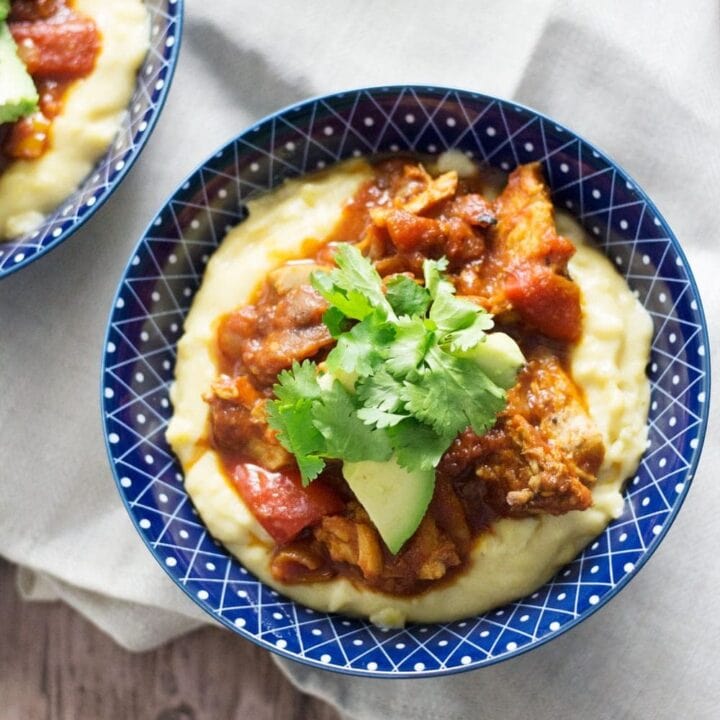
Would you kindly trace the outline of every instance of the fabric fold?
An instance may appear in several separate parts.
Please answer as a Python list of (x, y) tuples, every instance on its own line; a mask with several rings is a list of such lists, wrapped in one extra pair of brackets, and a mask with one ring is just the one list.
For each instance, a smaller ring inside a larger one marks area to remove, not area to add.
[[(36, 601), (64, 601), (109, 636), (119, 645), (132, 652), (141, 652), (152, 649), (190, 631), (213, 622), (209, 616), (188, 600), (184, 603), (178, 602), (177, 606), (182, 608), (182, 612), (164, 610), (158, 598), (149, 598), (149, 604), (126, 601), (104, 594), (81, 589), (76, 585), (64, 582), (46, 574), (33, 572), (24, 566), (17, 571), (18, 590), (24, 599)], [(175, 590), (173, 599), (179, 598)]]

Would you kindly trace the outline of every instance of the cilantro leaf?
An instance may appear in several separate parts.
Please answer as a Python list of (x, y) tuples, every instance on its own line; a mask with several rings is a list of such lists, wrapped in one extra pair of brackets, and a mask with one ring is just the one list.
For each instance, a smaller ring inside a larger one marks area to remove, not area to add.
[(401, 409), (403, 402), (402, 398), (403, 388), (403, 383), (388, 372), (385, 368), (380, 367), (371, 377), (361, 379), (356, 386), (356, 391), (358, 398), (364, 407), (376, 408), (383, 411), (392, 413)]
[(485, 310), (469, 300), (456, 297), (454, 285), (441, 278), (438, 261), (425, 261), (424, 272), (433, 300), (428, 316), (436, 328), (440, 336), (439, 343), (444, 346), (448, 345), (452, 352), (464, 352), (477, 345), (485, 336), (485, 331), (493, 327), (492, 317)]
[(460, 298), (440, 288), (430, 309), (429, 318), (434, 323), (441, 335), (466, 328), (473, 324), (478, 313), (478, 306), (467, 300)]
[(397, 275), (386, 281), (386, 297), (395, 312), (399, 316), (425, 315), (430, 302), (430, 294), (425, 288), (406, 275)]
[(276, 399), (267, 403), (268, 424), (276, 431), (279, 442), (295, 456), (300, 470), (303, 484), (307, 486), (323, 469), (325, 464), (320, 456), (325, 444), (322, 435), (312, 423), (312, 403), (320, 397), (322, 391), (317, 379), (317, 367), (311, 361), (305, 361), (301, 364), (294, 363), (291, 370), (281, 372), (274, 388)]
[(449, 333), (443, 340), (443, 344), (448, 342), (451, 352), (464, 352), (476, 346), (485, 339), (486, 335), (485, 331), (491, 329), (494, 324), (490, 315), (483, 310), (477, 314), (471, 325), (465, 328)]
[(382, 350), (394, 337), (395, 331), (392, 325), (384, 320), (383, 316), (375, 312), (346, 332), (339, 337), (336, 345), (327, 357), (328, 366), (332, 372), (342, 371), (363, 376), (369, 375), (383, 360)]
[(483, 434), (494, 425), (498, 413), (504, 408), (506, 400), (505, 392), (482, 373), (471, 359), (453, 356), (436, 346), (429, 351), (426, 360), (427, 366), (418, 383), (405, 382), (406, 406), (416, 418), (429, 425), (440, 435), (448, 435), (452, 437), (469, 425), (478, 434)]
[(365, 376), (371, 374), (374, 368), (381, 360), (381, 356), (373, 343), (373, 336), (368, 327), (363, 323), (358, 323), (348, 332), (339, 337), (335, 348), (328, 354), (327, 361), (328, 368), (336, 374), (340, 371)]
[(299, 400), (315, 399), (320, 397), (321, 389), (318, 383), (318, 375), (317, 366), (311, 360), (306, 360), (301, 363), (294, 362), (290, 370), (284, 370), (278, 375), (277, 382), (273, 387), (273, 391), (277, 399), (283, 404), (291, 404)]
[(323, 323), (325, 324), (333, 338), (337, 338), (350, 329), (350, 324), (347, 317), (345, 315), (338, 307), (332, 306), (327, 309), (323, 315)]
[(365, 460), (384, 461), (389, 459), (392, 454), (392, 449), (387, 435), (384, 431), (372, 429), (358, 417), (354, 397), (335, 379), (330, 389), (323, 394), (322, 401), (314, 403), (312, 409), (312, 422), (325, 439), (324, 456), (351, 462)]
[(437, 260), (426, 259), (423, 263), (423, 271), (425, 286), (434, 301), (440, 288), (442, 288), (451, 294), (454, 294), (454, 287), (446, 280), (444, 280), (441, 273), (447, 269), (448, 263), (447, 258), (443, 257)]
[(394, 342), (386, 349), (386, 367), (392, 374), (402, 377), (415, 370), (423, 360), (429, 348), (435, 341), (435, 335), (426, 326), (425, 321), (421, 318), (404, 316), (399, 318), (396, 324), (396, 334)]
[(407, 419), (409, 415), (402, 413), (394, 413), (375, 407), (362, 407), (357, 412), (358, 417), (366, 424), (381, 429), (391, 427)]
[(320, 455), (324, 448), (324, 439), (321, 434), (312, 423), (312, 401), (305, 400), (296, 402), (292, 407), (283, 407), (275, 403), (268, 403), (268, 424), (277, 431), (278, 439), (283, 446), (295, 456), (301, 475), (303, 485), (306, 486), (321, 473), (325, 466), (325, 462)]
[(436, 467), (445, 452), (454, 438), (438, 434), (430, 427), (414, 418), (408, 418), (388, 430), (398, 463), (410, 471), (419, 470), (428, 470)]
[(343, 244), (338, 250), (334, 258), (339, 268), (331, 273), (334, 282), (342, 288), (348, 291), (355, 291), (365, 295), (374, 307), (383, 308), (388, 305), (382, 290), (382, 281), (377, 271), (370, 261), (366, 259), (353, 244)]
[(394, 312), (383, 294), (381, 278), (370, 261), (366, 259), (354, 245), (342, 244), (334, 256), (338, 267), (330, 272), (316, 271), (311, 276), (311, 282), (316, 291), (330, 303), (338, 308), (348, 317), (361, 321), (375, 309), (383, 311), (386, 317), (394, 317)]
[(437, 433), (441, 435), (451, 435), (469, 424), (462, 409), (458, 404), (450, 404), (450, 400), (456, 399), (458, 389), (449, 387), (455, 384), (443, 372), (426, 370), (421, 375), (417, 382), (406, 381), (404, 395), (406, 407), (416, 419), (429, 426)]
[(370, 377), (361, 379), (356, 388), (357, 396), (363, 405), (358, 411), (358, 417), (367, 424), (380, 428), (386, 428), (396, 425), (410, 416), (403, 409), (403, 402), (401, 396), (403, 389), (403, 384), (384, 369), (380, 368)]
[(354, 290), (345, 290), (333, 282), (333, 271), (329, 273), (321, 271), (317, 271), (311, 274), (311, 285), (323, 298), (347, 318), (361, 320), (373, 312), (373, 306), (367, 297)]

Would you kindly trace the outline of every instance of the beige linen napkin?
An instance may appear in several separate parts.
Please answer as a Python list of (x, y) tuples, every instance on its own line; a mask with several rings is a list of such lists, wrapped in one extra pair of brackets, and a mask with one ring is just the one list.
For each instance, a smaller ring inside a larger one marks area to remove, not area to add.
[[(0, 409), (3, 456), (0, 472), (0, 553), (23, 566), (19, 585), (28, 598), (61, 597), (131, 650), (152, 647), (208, 619), (169, 580), (139, 541), (117, 497), (106, 461), (99, 420), (98, 379), (103, 331), (113, 291), (132, 246), (155, 210), (183, 176), (218, 145), (262, 115), (307, 96), (361, 85), (415, 82), (461, 86), (514, 98), (558, 118), (614, 156), (650, 192), (682, 241), (699, 281), (713, 340), (720, 331), (719, 249), (715, 217), (715, 188), (720, 187), (720, 14), (715, 1), (583, 4), (566, 2), (381, 2), (251, 3), (223, 0), (200, 4), (189, 1), (183, 51), (168, 105), (142, 158), (113, 198), (79, 234), (41, 260), (0, 283), (0, 365), (4, 389)], [(719, 718), (720, 683), (715, 672), (720, 625), (715, 599), (720, 593), (720, 570), (715, 543), (720, 492), (709, 471), (720, 462), (715, 409), (699, 472), (679, 519), (646, 569), (607, 607), (569, 633), (538, 650), (491, 668), (441, 680), (381, 682), (333, 675), (285, 661), (278, 662), (296, 684), (338, 705), (349, 718), (589, 718)]]

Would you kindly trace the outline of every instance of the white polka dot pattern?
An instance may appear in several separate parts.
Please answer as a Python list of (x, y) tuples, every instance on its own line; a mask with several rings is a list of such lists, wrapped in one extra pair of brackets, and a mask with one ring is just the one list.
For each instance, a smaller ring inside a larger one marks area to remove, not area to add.
[[(691, 482), (705, 431), (709, 382), (706, 329), (695, 285), (677, 241), (648, 198), (616, 165), (575, 134), (528, 109), (488, 97), (455, 90), (405, 87), (357, 91), (315, 100), (274, 115), (242, 134), (195, 171), (168, 202), (140, 241), (119, 288), (106, 338), (102, 381), (104, 422), (110, 461), (124, 502), (146, 544), (172, 578), (199, 604), (228, 627), (274, 652), (321, 667), (357, 674), (395, 677), (436, 675), (483, 666), (530, 649), (579, 622), (605, 603), (636, 573), (657, 546), (679, 508)], [(244, 201), (289, 178), (348, 157), (386, 152), (395, 149), (426, 152), (456, 147), (481, 161), (506, 169), (531, 160), (541, 160), (556, 203), (570, 208), (625, 277), (655, 321), (651, 364), (652, 400), (649, 445), (637, 474), (628, 484), (624, 512), (580, 556), (529, 597), (477, 617), (451, 623), (384, 631), (362, 621), (316, 612), (292, 602), (263, 585), (208, 535), (184, 491), (180, 469), (163, 437), (169, 415), (168, 388), (182, 324), (208, 258), (227, 229), (244, 217)]]

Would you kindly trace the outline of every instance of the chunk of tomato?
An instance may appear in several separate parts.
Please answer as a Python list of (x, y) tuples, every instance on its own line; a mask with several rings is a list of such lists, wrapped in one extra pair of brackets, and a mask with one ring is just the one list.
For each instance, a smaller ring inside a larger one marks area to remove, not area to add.
[(100, 46), (100, 36), (95, 23), (89, 18), (72, 16), (60, 22), (39, 20), (34, 22), (10, 22), (10, 30), (17, 45), (19, 54), (33, 78), (43, 78), (74, 79), (87, 76), (92, 72)]
[(403, 210), (395, 209), (389, 211), (386, 218), (386, 228), (395, 247), (401, 252), (408, 252), (442, 243), (445, 239), (438, 222), (434, 219), (419, 216)]
[(514, 308), (528, 324), (552, 339), (573, 342), (580, 338), (582, 327), (582, 316), (578, 286), (569, 279), (558, 274), (547, 266), (532, 266), (518, 267), (508, 275), (505, 288), (506, 296)]
[(262, 526), (278, 544), (283, 544), (293, 539), (301, 530), (318, 522), (324, 516), (341, 512), (344, 508), (344, 503), (341, 497), (331, 486), (319, 479), (314, 480), (309, 486), (303, 488), (298, 470), (292, 468), (288, 468), (278, 472), (272, 472), (251, 463), (239, 463), (233, 467), (231, 475), (233, 483), (250, 510)]

